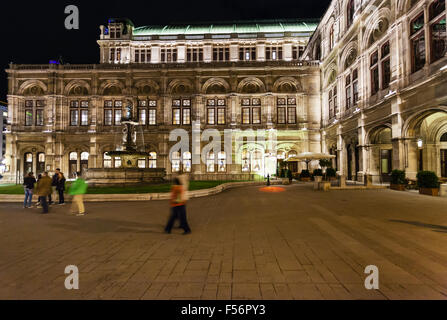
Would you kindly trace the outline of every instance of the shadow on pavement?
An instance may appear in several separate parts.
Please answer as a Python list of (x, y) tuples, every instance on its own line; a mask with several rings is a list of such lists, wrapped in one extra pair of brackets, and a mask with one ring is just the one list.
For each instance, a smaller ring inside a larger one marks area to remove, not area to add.
[(394, 222), (407, 224), (425, 228), (436, 229), (431, 231), (446, 233), (447, 233), (447, 226), (438, 225), (428, 224), (420, 222), (414, 221), (396, 220), (389, 220), (390, 222)]

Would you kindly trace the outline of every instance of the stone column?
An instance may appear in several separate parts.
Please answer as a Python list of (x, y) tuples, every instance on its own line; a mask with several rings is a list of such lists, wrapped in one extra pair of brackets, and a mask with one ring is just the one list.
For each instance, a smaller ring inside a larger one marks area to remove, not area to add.
[(345, 168), (344, 144), (344, 140), (342, 134), (342, 128), (343, 128), (340, 124), (337, 129), (337, 143), (338, 163), (338, 174), (341, 175), (346, 175)]
[(413, 139), (410, 139), (406, 141), (407, 154), (407, 161), (406, 174), (407, 178), (412, 179), (416, 179), (416, 177), (418, 170), (418, 162), (419, 150), (417, 145), (417, 141)]

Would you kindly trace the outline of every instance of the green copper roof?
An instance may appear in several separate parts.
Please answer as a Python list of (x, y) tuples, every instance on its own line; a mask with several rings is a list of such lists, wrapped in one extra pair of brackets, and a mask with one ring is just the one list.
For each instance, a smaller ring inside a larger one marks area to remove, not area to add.
[(242, 34), (253, 33), (271, 33), (294, 32), (313, 32), (317, 28), (318, 20), (307, 19), (309, 20), (295, 19), (297, 20), (272, 20), (250, 21), (239, 21), (223, 23), (197, 24), (185, 24), (158, 26), (148, 26), (136, 27), (133, 32), (133, 36), (170, 35), (191, 35), (214, 34), (223, 34), (238, 33)]

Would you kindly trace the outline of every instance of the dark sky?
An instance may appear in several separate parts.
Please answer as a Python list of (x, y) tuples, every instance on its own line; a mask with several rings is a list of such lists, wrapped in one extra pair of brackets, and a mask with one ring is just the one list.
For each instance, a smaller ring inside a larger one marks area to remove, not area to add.
[[(1, 72), (0, 81), (0, 100), (6, 101), (7, 85), (5, 70), (10, 62), (30, 64), (46, 64), (51, 59), (56, 59), (61, 55), (64, 61), (72, 64), (79, 63), (99, 63), (99, 49), (96, 41), (99, 37), (99, 25), (106, 24), (108, 17), (128, 17), (138, 26), (154, 24), (164, 24), (186, 22), (219, 21), (255, 19), (302, 18), (320, 18), (324, 13), (330, 0), (210, 0), (206, 1), (202, 0), (151, 0), (141, 1), (127, 0), (115, 1), (111, 0), (105, 1), (89, 0), (73, 1), (29, 1), (10, 0), (1, 2), (2, 19), (0, 23), (0, 33), (3, 45), (0, 51)], [(77, 5), (80, 13), (80, 30), (65, 30), (64, 21), (66, 17), (64, 10), (67, 5)]]

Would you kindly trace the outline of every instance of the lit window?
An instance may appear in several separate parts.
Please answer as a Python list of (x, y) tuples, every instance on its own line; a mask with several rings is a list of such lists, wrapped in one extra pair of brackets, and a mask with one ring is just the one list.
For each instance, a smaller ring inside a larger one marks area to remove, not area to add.
[(224, 152), (219, 152), (218, 155), (218, 172), (226, 172), (226, 153)]
[(172, 172), (179, 172), (180, 170), (180, 153), (178, 152), (173, 152), (171, 155), (171, 166)]
[(157, 166), (157, 156), (156, 152), (150, 152), (149, 154), (149, 158), (148, 162), (149, 168), (156, 168)]
[(207, 161), (206, 165), (207, 171), (208, 172), (212, 173), (215, 172), (215, 159), (214, 152), (212, 151), (210, 151), (207, 156)]
[(183, 165), (183, 172), (191, 172), (192, 166), (192, 156), (190, 152), (184, 152), (183, 157), (183, 161), (182, 159)]
[(106, 168), (111, 168), (112, 166), (112, 158), (108, 155), (105, 153), (104, 152), (103, 159), (103, 167)]

